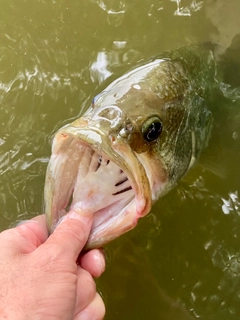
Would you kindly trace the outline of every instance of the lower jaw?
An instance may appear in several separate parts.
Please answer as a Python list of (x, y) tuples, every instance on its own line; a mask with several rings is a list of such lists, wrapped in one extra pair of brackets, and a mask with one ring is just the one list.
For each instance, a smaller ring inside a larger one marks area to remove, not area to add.
[(136, 212), (136, 207), (135, 202), (133, 199), (118, 215), (118, 216), (111, 219), (105, 224), (94, 227), (94, 224), (90, 234), (88, 240), (86, 244), (85, 249), (89, 249), (102, 247), (105, 244), (115, 239), (134, 228), (137, 224), (138, 218)]

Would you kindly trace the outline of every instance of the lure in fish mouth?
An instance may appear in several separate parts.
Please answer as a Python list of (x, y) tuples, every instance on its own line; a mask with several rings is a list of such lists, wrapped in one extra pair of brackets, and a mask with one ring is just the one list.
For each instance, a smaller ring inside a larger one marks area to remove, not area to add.
[[(211, 121), (211, 114), (206, 106), (203, 94), (205, 85), (207, 91), (210, 85), (210, 75), (214, 73), (209, 52), (202, 53), (198, 50), (188, 49), (179, 49), (179, 52), (169, 53), (165, 58), (154, 60), (133, 70), (116, 80), (94, 99), (92, 105), (86, 113), (80, 118), (60, 129), (56, 134), (53, 141), (52, 152), (47, 171), (44, 194), (45, 202), (45, 210), (50, 232), (54, 230), (59, 219), (72, 209), (81, 214), (93, 214), (94, 219), (92, 229), (85, 248), (99, 247), (135, 227), (139, 218), (145, 216), (150, 210), (154, 202), (161, 196), (168, 192), (189, 169), (205, 145), (207, 140)], [(195, 69), (204, 66), (207, 74), (199, 73), (199, 79), (193, 78), (188, 68), (190, 64), (184, 59), (184, 55), (193, 57)]]

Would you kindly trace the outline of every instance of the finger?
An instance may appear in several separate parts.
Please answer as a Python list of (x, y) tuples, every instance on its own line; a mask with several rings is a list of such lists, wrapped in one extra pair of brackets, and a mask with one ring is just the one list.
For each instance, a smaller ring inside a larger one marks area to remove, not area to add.
[(104, 317), (106, 312), (105, 307), (105, 305), (101, 297), (97, 292), (92, 302), (83, 310), (78, 314), (75, 316), (74, 320), (102, 320)]
[(76, 314), (80, 312), (92, 302), (95, 296), (96, 292), (96, 284), (90, 273), (78, 266), (77, 271), (77, 276), (78, 280), (77, 287), (77, 295), (76, 310)]
[(86, 270), (94, 277), (99, 277), (105, 270), (106, 264), (104, 251), (101, 249), (94, 249), (89, 251), (80, 257), (78, 261), (82, 268)]
[(68, 214), (63, 217), (59, 224), (55, 229), (53, 233), (47, 240), (45, 244), (51, 247), (51, 252), (55, 251), (56, 255), (61, 255), (68, 259), (73, 259), (76, 261), (79, 254), (85, 245), (89, 236), (92, 224), (92, 215), (82, 215), (73, 210), (71, 210)]
[[(12, 255), (30, 253), (42, 244), (47, 239), (48, 235), (45, 216), (41, 215), (29, 220), (25, 221), (21, 223), (16, 227), (8, 230), (3, 231), (0, 235), (0, 241), (2, 245), (1, 248), (1, 254), (7, 254), (8, 256)], [(3, 246), (5, 242), (6, 246)]]

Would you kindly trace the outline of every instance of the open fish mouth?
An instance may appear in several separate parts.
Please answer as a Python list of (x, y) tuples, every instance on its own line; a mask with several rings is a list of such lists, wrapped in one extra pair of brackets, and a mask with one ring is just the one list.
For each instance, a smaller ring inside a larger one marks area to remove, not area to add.
[(50, 231), (53, 231), (60, 218), (66, 214), (71, 209), (84, 214), (93, 214), (93, 226), (86, 247), (88, 248), (99, 247), (131, 229), (137, 224), (138, 218), (148, 213), (150, 207), (146, 184), (146, 178), (144, 168), (140, 166), (136, 157), (131, 152), (127, 158), (129, 150), (121, 151), (118, 145), (118, 153), (110, 147), (109, 142), (105, 143), (106, 148), (105, 152), (100, 148), (96, 138), (97, 132), (92, 132), (95, 136), (95, 140), (89, 140), (89, 134), (79, 134), (78, 130), (78, 136), (65, 130), (60, 130), (55, 137), (53, 145), (52, 155), (48, 167), (45, 186), (45, 210)]

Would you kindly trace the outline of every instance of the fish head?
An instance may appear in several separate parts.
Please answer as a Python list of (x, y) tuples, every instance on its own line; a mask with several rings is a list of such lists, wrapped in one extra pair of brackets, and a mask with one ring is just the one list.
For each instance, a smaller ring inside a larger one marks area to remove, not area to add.
[(135, 227), (139, 218), (148, 214), (154, 202), (161, 196), (168, 192), (185, 173), (190, 166), (193, 153), (192, 131), (190, 124), (191, 99), (186, 100), (188, 85), (185, 75), (179, 66), (175, 66), (171, 62), (159, 59), (137, 69), (112, 83), (109, 87), (94, 99), (90, 108), (82, 117), (60, 129), (56, 134), (53, 141), (52, 152), (47, 171), (45, 187), (45, 207), (49, 228), (52, 233), (59, 220), (70, 208), (80, 214), (93, 214), (93, 224), (86, 248), (99, 247)]

